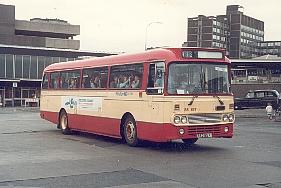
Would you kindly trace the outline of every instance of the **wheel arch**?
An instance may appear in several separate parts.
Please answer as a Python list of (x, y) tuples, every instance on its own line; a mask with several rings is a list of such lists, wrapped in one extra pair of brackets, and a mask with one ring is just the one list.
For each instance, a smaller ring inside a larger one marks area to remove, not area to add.
[(63, 108), (61, 108), (58, 114), (57, 121), (57, 128), (60, 129), (61, 128), (60, 125), (60, 117), (63, 111), (64, 112), (66, 113), (66, 110)]
[(121, 119), (120, 124), (120, 134), (123, 140), (124, 138), (124, 134), (123, 129), (124, 123), (127, 117), (131, 116), (131, 117), (135, 119), (133, 115), (134, 114), (129, 113), (131, 112), (127, 112), (125, 113), (124, 113)]

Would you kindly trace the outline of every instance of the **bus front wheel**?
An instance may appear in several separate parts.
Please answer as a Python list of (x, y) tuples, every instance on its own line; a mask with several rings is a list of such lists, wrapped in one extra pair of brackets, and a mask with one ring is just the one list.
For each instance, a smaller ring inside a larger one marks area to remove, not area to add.
[(123, 132), (125, 140), (128, 145), (133, 147), (138, 145), (139, 143), (139, 141), (137, 137), (137, 130), (136, 123), (133, 117), (132, 116), (128, 116), (125, 121), (123, 127)]
[(60, 127), (63, 134), (67, 134), (66, 135), (71, 133), (71, 132), (68, 125), (68, 117), (66, 112), (64, 111), (62, 111), (60, 115), (60, 122), (59, 120), (60, 124)]
[(194, 144), (198, 139), (199, 138), (193, 138), (189, 139), (182, 139), (182, 140), (186, 145), (190, 146)]

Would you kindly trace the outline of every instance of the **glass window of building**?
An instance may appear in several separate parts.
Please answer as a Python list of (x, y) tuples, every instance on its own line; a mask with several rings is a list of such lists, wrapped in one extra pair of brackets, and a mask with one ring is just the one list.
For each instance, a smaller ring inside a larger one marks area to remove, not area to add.
[(42, 78), (42, 74), (45, 67), (45, 57), (41, 56), (39, 56), (38, 59), (38, 79), (41, 79)]
[(31, 77), (29, 77), (31, 65), (31, 56), (23, 56), (23, 78), (27, 78), (27, 79)]
[(53, 57), (45, 57), (45, 67), (46, 67), (52, 64), (53, 63), (52, 58)]
[(13, 55), (9, 54), (6, 54), (6, 77), (9, 78), (14, 78), (14, 73), (13, 69), (14, 71)]
[(18, 78), (23, 78), (23, 71), (22, 67), (23, 69), (22, 59), (22, 55), (15, 55), (15, 77)]
[(52, 60), (53, 63), (56, 63), (60, 62), (60, 58), (58, 57), (53, 57)]
[(5, 71), (6, 73), (6, 67), (5, 58), (5, 54), (0, 54), (0, 78), (5, 78), (6, 76)]
[(37, 56), (31, 56), (31, 61), (30, 74), (30, 78), (33, 79), (37, 79), (38, 77), (37, 75), (39, 74), (37, 73), (38, 71)]

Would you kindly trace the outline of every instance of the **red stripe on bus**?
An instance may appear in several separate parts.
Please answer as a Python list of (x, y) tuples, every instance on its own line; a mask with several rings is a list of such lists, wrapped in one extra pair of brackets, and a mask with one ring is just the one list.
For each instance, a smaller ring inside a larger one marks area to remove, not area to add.
[[(233, 135), (233, 124), (231, 123), (223, 125), (198, 125), (187, 127), (189, 126), (175, 126), (169, 123), (157, 123), (145, 122), (137, 121), (137, 130), (138, 138), (142, 140), (146, 140), (158, 142), (165, 142), (173, 140), (180, 139), (196, 138), (197, 134), (212, 133), (212, 138), (231, 138)], [(78, 115), (68, 114), (69, 124), (70, 128), (76, 130), (107, 136), (121, 138), (120, 131), (120, 119), (109, 118), (90, 116)], [(47, 112), (41, 111), (41, 117), (56, 124), (58, 123), (58, 113), (52, 112)], [(180, 134), (179, 132), (180, 128), (184, 130), (184, 134)], [(226, 134), (224, 130), (228, 126), (228, 131)]]

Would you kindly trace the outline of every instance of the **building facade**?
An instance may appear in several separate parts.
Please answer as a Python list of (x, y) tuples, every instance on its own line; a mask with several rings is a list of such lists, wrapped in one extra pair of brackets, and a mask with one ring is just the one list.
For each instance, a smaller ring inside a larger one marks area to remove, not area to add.
[[(202, 15), (192, 18), (188, 18), (188, 25), (187, 42), (184, 43), (183, 46), (192, 47), (201, 47), (222, 48), (226, 49), (227, 53), (230, 58), (240, 59), (241, 58), (252, 58), (257, 57), (266, 53), (281, 56), (280, 47), (279, 41), (264, 41), (264, 22), (243, 14), (243, 7), (236, 5), (228, 5), (226, 11), (226, 15), (210, 16), (207, 17)], [(270, 47), (267, 45), (271, 45)]]
[(68, 61), (82, 58), (92, 56), (98, 57), (113, 54), (107, 53), (100, 53), (79, 51), (80, 45), (80, 40), (74, 40), (74, 37), (80, 34), (80, 25), (72, 25), (65, 21), (56, 19), (44, 19), (36, 18), (29, 21), (21, 20), (15, 20), (15, 7), (10, 5), (0, 5), (0, 106), (22, 106), (26, 104), (27, 99), (38, 98), (40, 97), (40, 90), (42, 74), (45, 67), (53, 63)]
[(190, 18), (188, 20), (188, 39), (184, 46), (191, 47), (207, 47), (224, 48), (228, 48), (229, 24), (228, 23), (227, 17), (223, 15), (221, 16), (216, 16), (218, 17), (211, 16), (207, 17), (203, 15), (199, 15), (198, 17)]
[(264, 89), (275, 89), (281, 93), (281, 58), (273, 55), (264, 56), (252, 59), (231, 59), (232, 83), (232, 91), (235, 97), (243, 97), (249, 90)]

